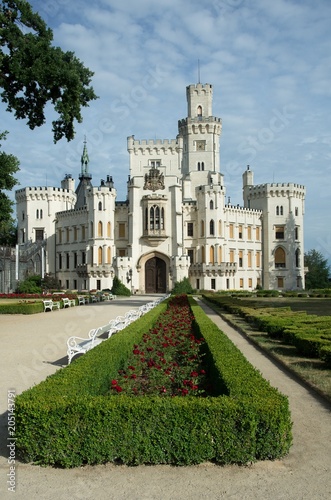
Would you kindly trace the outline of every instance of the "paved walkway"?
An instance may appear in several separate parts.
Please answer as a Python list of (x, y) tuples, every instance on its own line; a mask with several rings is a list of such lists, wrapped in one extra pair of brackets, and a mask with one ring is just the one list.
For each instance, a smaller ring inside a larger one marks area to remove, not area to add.
[[(294, 443), (288, 456), (279, 461), (258, 463), (247, 467), (228, 466), (220, 467), (208, 463), (193, 467), (147, 466), (135, 467), (115, 466), (111, 464), (67, 470), (45, 468), (24, 464), (16, 464), (17, 482), (15, 498), (51, 500), (71, 499), (150, 500), (251, 499), (322, 500), (331, 498), (331, 433), (330, 406), (319, 399), (261, 353), (209, 308), (201, 303), (203, 308), (211, 318), (230, 338), (239, 348), (251, 363), (260, 370), (264, 377), (289, 397), (294, 427)], [(0, 370), (1, 409), (0, 498), (10, 498), (6, 483), (9, 470), (5, 427), (8, 389), (14, 389), (17, 394), (43, 380), (66, 363), (66, 341), (71, 334), (85, 337), (89, 329), (106, 324), (111, 319), (154, 298), (145, 296), (117, 299), (112, 302), (84, 306), (27, 317), (4, 315), (0, 317), (0, 332), (2, 359)]]

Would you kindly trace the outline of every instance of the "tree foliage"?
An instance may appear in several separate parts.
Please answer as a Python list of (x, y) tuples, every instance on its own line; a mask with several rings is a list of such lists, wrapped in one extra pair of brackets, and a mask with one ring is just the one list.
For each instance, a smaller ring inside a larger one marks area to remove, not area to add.
[(327, 261), (319, 251), (313, 249), (304, 254), (304, 264), (309, 270), (305, 278), (305, 285), (306, 289), (328, 288), (330, 284), (329, 282), (330, 268)]
[(174, 287), (172, 291), (173, 294), (177, 294), (184, 293), (190, 294), (194, 292), (194, 291), (190, 282), (188, 278), (186, 277), (180, 281), (175, 283)]
[[(13, 189), (18, 180), (13, 176), (19, 169), (19, 162), (16, 157), (1, 150), (2, 144), (0, 143), (0, 244), (9, 245), (15, 244), (16, 240), (16, 228), (12, 214), (13, 203), (4, 191)], [(7, 139), (6, 138), (7, 132), (0, 133), (0, 141)]]
[(14, 113), (16, 119), (27, 119), (28, 126), (32, 129), (45, 124), (45, 105), (50, 102), (59, 116), (52, 122), (53, 126), (54, 143), (64, 137), (69, 141), (74, 138), (74, 121), (82, 122), (81, 107), (88, 106), (88, 103), (97, 98), (90, 84), (93, 73), (83, 65), (73, 52), (64, 52), (58, 47), (52, 46), (53, 34), (51, 30), (37, 13), (33, 12), (30, 4), (24, 0), (2, 0), (0, 7), (0, 87), (4, 90), (0, 93), (3, 102), (7, 103), (7, 110)]

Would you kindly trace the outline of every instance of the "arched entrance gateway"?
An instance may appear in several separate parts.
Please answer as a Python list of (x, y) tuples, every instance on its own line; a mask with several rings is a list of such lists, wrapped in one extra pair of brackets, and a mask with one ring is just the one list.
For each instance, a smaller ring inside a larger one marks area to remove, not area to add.
[(166, 262), (157, 256), (153, 256), (145, 262), (145, 293), (165, 293), (167, 288), (166, 271)]

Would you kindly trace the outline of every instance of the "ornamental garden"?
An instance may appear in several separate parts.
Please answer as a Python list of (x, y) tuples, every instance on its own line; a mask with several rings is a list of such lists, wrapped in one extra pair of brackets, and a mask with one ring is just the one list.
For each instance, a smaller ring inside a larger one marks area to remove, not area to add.
[(210, 461), (220, 464), (244, 464), (258, 460), (279, 458), (287, 454), (292, 443), (291, 418), (287, 398), (269, 384), (232, 343), (205, 314), (193, 299), (185, 295), (175, 295), (166, 300), (127, 327), (54, 374), (38, 385), (16, 397), (17, 448), (23, 460), (40, 464), (67, 467), (110, 462), (132, 465), (145, 464), (163, 464), (186, 465)]

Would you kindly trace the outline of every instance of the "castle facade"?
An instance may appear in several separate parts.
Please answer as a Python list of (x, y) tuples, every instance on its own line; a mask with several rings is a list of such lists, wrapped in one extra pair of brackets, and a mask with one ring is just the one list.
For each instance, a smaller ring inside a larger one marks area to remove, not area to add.
[(129, 171), (126, 201), (118, 201), (112, 177), (108, 175), (97, 187), (93, 186), (86, 141), (83, 151), (77, 189), (72, 175), (66, 175), (59, 187), (27, 187), (16, 191), (19, 247), (23, 253), (33, 247), (38, 250), (31, 252), (30, 268), (39, 274), (51, 273), (59, 279), (63, 288), (77, 290), (110, 289), (115, 275), (134, 293), (162, 293), (171, 291), (175, 283), (187, 277), (196, 290), (253, 290), (257, 288), (284, 290), (296, 290), (304, 288), (304, 186), (293, 183), (277, 183), (254, 185), (253, 172), (248, 166), (242, 174), (243, 206), (232, 206), (227, 198), (223, 175), (220, 170), (220, 156), (219, 145), (223, 122), (212, 114), (213, 85), (201, 83), (187, 86), (186, 93), (188, 109), (186, 118), (179, 120), (177, 138), (169, 140), (138, 140), (133, 136), (128, 137)]

